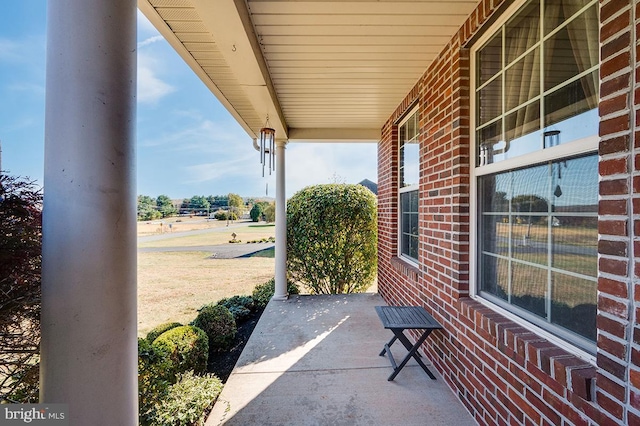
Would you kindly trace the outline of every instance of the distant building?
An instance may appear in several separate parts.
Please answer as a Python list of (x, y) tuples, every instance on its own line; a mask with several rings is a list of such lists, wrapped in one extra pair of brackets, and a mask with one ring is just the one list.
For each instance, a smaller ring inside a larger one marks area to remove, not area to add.
[(378, 188), (377, 190), (378, 186), (375, 182), (373, 182), (367, 179), (362, 180), (364, 181), (359, 182), (359, 185), (361, 185), (367, 188), (377, 196)]

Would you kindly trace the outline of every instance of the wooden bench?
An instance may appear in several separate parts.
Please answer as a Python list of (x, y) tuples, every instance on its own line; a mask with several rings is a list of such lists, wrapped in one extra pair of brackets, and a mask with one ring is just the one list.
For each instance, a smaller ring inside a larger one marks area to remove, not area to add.
[[(414, 358), (431, 379), (436, 380), (436, 378), (424, 363), (417, 351), (422, 344), (431, 333), (434, 330), (443, 328), (422, 306), (376, 306), (375, 308), (384, 328), (389, 329), (393, 332), (394, 336), (388, 343), (384, 345), (384, 349), (380, 352), (380, 356), (388, 355), (393, 371), (387, 380), (392, 381), (412, 357)], [(390, 348), (396, 340), (399, 340), (409, 352), (398, 366), (391, 352)], [(424, 330), (414, 345), (409, 340), (404, 334), (404, 330)]]

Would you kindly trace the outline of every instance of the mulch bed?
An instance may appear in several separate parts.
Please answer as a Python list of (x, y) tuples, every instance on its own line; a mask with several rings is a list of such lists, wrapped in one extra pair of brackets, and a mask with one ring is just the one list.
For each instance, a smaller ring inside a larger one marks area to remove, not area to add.
[(227, 351), (221, 352), (211, 352), (209, 356), (209, 361), (207, 371), (214, 374), (225, 384), (255, 327), (259, 319), (262, 314), (262, 310), (251, 314), (245, 321), (237, 325), (237, 332), (233, 347)]

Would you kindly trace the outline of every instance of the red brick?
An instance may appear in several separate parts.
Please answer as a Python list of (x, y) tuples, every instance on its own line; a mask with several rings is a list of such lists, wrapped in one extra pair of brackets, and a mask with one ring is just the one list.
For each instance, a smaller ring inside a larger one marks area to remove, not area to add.
[(599, 189), (599, 193), (604, 196), (609, 195), (623, 195), (628, 193), (629, 189), (627, 179), (608, 180), (604, 180), (600, 182)]
[(598, 243), (598, 253), (601, 254), (614, 256), (625, 257), (627, 256), (627, 241), (614, 241), (602, 239)]
[(605, 176), (628, 173), (627, 161), (626, 156), (622, 158), (616, 158), (608, 160), (601, 160), (599, 163), (599, 173), (601, 176)]
[(624, 298), (628, 298), (628, 285), (626, 282), (615, 280), (610, 278), (602, 277), (598, 277), (598, 291), (613, 296)]

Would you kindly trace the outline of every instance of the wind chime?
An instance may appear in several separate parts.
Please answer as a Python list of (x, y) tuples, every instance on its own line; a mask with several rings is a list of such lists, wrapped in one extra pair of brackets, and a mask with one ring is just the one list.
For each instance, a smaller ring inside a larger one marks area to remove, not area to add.
[(270, 176), (273, 169), (275, 172), (275, 130), (269, 126), (269, 119), (267, 115), (267, 119), (264, 127), (260, 131), (259, 143), (260, 151), (260, 159), (262, 166), (262, 177), (266, 176), (264, 170), (268, 166)]

